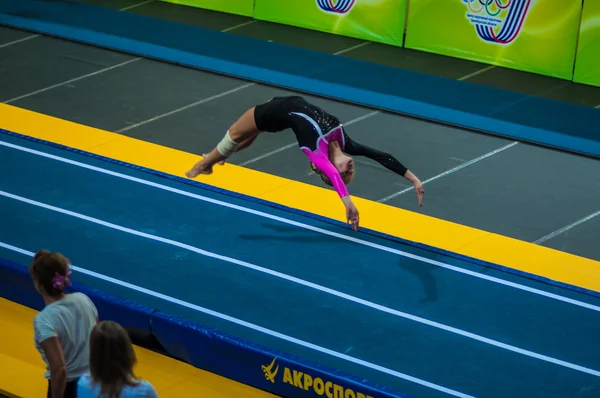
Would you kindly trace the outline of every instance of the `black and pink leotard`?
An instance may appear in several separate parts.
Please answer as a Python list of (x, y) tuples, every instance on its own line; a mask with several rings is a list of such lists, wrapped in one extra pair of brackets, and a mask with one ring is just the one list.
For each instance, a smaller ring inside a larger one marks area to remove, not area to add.
[(344, 153), (354, 156), (364, 156), (374, 160), (403, 177), (408, 169), (391, 155), (357, 143), (346, 134), (340, 120), (322, 109), (309, 103), (300, 96), (289, 96), (287, 97), (276, 97), (266, 103), (256, 106), (254, 114), (257, 127), (260, 131), (269, 132), (279, 132), (289, 128), (294, 132), (300, 148), (308, 157), (329, 179), (340, 197), (349, 196), (347, 188), (335, 166), (329, 161), (329, 143), (336, 141)]

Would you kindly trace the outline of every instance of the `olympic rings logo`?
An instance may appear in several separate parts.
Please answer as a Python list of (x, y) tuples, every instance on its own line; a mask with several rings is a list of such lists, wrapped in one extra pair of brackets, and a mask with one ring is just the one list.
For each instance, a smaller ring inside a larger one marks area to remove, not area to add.
[[(514, 0), (471, 0), (470, 1), (466, 1), (468, 6), (469, 10), (474, 13), (479, 13), (485, 8), (487, 15), (492, 16), (496, 16), (503, 10), (508, 8)], [(479, 3), (479, 7), (473, 7), (473, 3)], [(501, 4), (505, 1), (507, 4)], [(492, 10), (495, 8), (494, 12)]]
[(460, 0), (466, 3), (470, 13), (467, 15), (476, 29), (478, 36), (485, 41), (505, 45), (514, 41), (518, 36), (522, 29), (531, 4), (531, 0)]
[(341, 14), (346, 14), (352, 9), (356, 2), (356, 0), (316, 0), (317, 4), (321, 10), (332, 13)]

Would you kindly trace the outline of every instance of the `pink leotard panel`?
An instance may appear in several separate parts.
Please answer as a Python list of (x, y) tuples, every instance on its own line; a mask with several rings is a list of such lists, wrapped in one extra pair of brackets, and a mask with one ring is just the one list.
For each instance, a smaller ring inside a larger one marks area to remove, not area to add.
[(343, 149), (344, 145), (344, 139), (342, 127), (340, 125), (318, 139), (317, 148), (313, 151), (303, 146), (301, 149), (315, 165), (319, 169), (328, 177), (337, 193), (342, 198), (349, 195), (348, 190), (338, 171), (329, 159), (328, 150), (330, 142), (337, 141)]

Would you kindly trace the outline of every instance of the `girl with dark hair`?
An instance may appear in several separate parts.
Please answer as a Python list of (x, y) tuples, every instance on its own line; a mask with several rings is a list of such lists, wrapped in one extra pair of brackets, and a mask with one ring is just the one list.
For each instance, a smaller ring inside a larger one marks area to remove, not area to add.
[(88, 370), (88, 343), (91, 330), (98, 321), (98, 315), (96, 307), (88, 297), (81, 293), (66, 294), (64, 289), (71, 284), (70, 261), (60, 253), (51, 253), (45, 249), (35, 254), (29, 269), (35, 288), (41, 294), (46, 307), (34, 317), (34, 339), (35, 345), (46, 365), (46, 371), (45, 376), (48, 380), (47, 398), (72, 398), (76, 397), (77, 382), (80, 376)]
[(153, 398), (158, 397), (156, 390), (149, 382), (140, 380), (135, 376), (133, 369), (136, 363), (136, 356), (129, 336), (123, 327), (112, 321), (102, 321), (92, 329), (90, 340), (89, 359), (90, 373), (81, 377), (78, 384), (78, 398)]

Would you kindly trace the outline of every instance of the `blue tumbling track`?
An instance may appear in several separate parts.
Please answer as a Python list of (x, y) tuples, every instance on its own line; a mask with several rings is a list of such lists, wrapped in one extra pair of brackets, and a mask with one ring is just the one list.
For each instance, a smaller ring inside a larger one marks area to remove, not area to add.
[(27, 254), (43, 248), (64, 252), (76, 265), (75, 278), (80, 283), (230, 334), (419, 397), (456, 396), (516, 397), (543, 396), (595, 397), (599, 390), (600, 352), (596, 343), (600, 330), (600, 299), (530, 280), (448, 256), (376, 237), (258, 203), (166, 179), (124, 166), (8, 135), (0, 135), (0, 167), (4, 170), (0, 182), (0, 257), (24, 266), (31, 260)]

